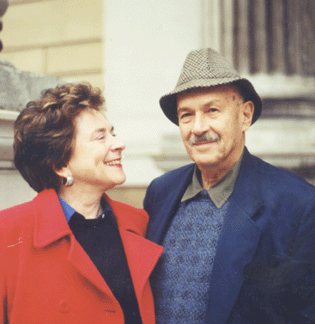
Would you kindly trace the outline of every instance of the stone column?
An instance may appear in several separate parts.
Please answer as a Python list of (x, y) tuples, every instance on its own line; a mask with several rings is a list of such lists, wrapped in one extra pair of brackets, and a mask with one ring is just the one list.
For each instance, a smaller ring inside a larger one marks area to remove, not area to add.
[[(216, 11), (204, 12), (204, 21), (212, 20), (215, 15), (218, 25), (218, 37), (220, 41), (219, 51), (231, 61), (240, 72), (245, 72), (249, 70), (250, 74), (265, 73), (271, 74), (276, 73), (281, 73), (286, 75), (315, 76), (315, 50), (313, 42), (315, 41), (315, 2), (311, 0), (229, 0), (203, 0), (207, 3), (211, 2), (213, 8), (217, 7)], [(205, 35), (206, 45), (212, 46), (214, 42)], [(205, 34), (213, 32), (213, 28), (205, 31)], [(214, 1), (218, 6), (213, 5)]]
[[(9, 4), (8, 0), (0, 0), (0, 31), (2, 30), (3, 26), (2, 20), (2, 16), (3, 16), (7, 9)], [(1, 40), (0, 43), (0, 53), (3, 47)]]

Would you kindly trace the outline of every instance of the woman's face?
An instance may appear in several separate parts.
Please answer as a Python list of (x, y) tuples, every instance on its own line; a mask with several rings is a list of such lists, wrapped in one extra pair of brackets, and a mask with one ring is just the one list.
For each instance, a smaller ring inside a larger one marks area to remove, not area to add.
[(126, 181), (126, 176), (123, 170), (121, 162), (121, 153), (125, 148), (125, 144), (116, 137), (112, 127), (101, 113), (93, 109), (89, 109), (81, 112), (75, 120), (76, 132), (73, 145), (73, 152), (67, 167), (63, 168), (63, 176), (71, 175), (74, 179), (73, 187), (84, 189), (89, 187), (98, 188), (103, 192), (117, 185), (121, 184)]

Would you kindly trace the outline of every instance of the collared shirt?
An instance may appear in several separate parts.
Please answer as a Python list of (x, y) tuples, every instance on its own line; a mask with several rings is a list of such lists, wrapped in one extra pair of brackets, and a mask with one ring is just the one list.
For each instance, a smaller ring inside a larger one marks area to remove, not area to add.
[[(75, 209), (71, 207), (68, 203), (59, 196), (58, 196), (61, 206), (63, 210), (68, 223), (73, 215), (76, 213)], [(113, 213), (109, 205), (105, 202), (105, 207), (102, 212), (97, 218), (104, 218), (107, 211), (108, 212), (109, 210), (112, 219), (116, 225), (116, 221), (114, 219)], [(101, 201), (104, 202), (104, 200)]]
[[(217, 208), (220, 209), (230, 196), (232, 194), (235, 184), (240, 168), (243, 156), (243, 154), (238, 162), (225, 174), (223, 178), (218, 181), (215, 185), (211, 187), (207, 190), (210, 197), (212, 201)], [(181, 202), (192, 198), (198, 194), (203, 188), (200, 182), (201, 176), (200, 171), (196, 164), (194, 170), (191, 183), (188, 186), (181, 200)]]

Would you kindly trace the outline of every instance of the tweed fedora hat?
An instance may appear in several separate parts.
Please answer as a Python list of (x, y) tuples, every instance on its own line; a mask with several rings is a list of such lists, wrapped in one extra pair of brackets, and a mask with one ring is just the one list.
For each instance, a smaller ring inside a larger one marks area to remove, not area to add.
[(209, 48), (192, 51), (188, 54), (183, 66), (180, 77), (173, 91), (160, 98), (160, 105), (164, 113), (174, 124), (178, 125), (177, 108), (177, 94), (193, 88), (209, 87), (227, 84), (233, 84), (238, 88), (245, 101), (252, 101), (254, 104), (254, 112), (252, 124), (259, 118), (262, 108), (262, 103), (260, 98), (250, 81), (241, 77), (229, 62), (221, 55), (217, 52)]

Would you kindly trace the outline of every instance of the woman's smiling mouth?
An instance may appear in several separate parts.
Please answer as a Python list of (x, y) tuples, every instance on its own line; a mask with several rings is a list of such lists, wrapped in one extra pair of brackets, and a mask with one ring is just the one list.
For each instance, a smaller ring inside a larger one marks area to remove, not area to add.
[(121, 159), (116, 159), (118, 160), (108, 161), (110, 162), (105, 162), (105, 165), (111, 166), (116, 165), (121, 165)]

